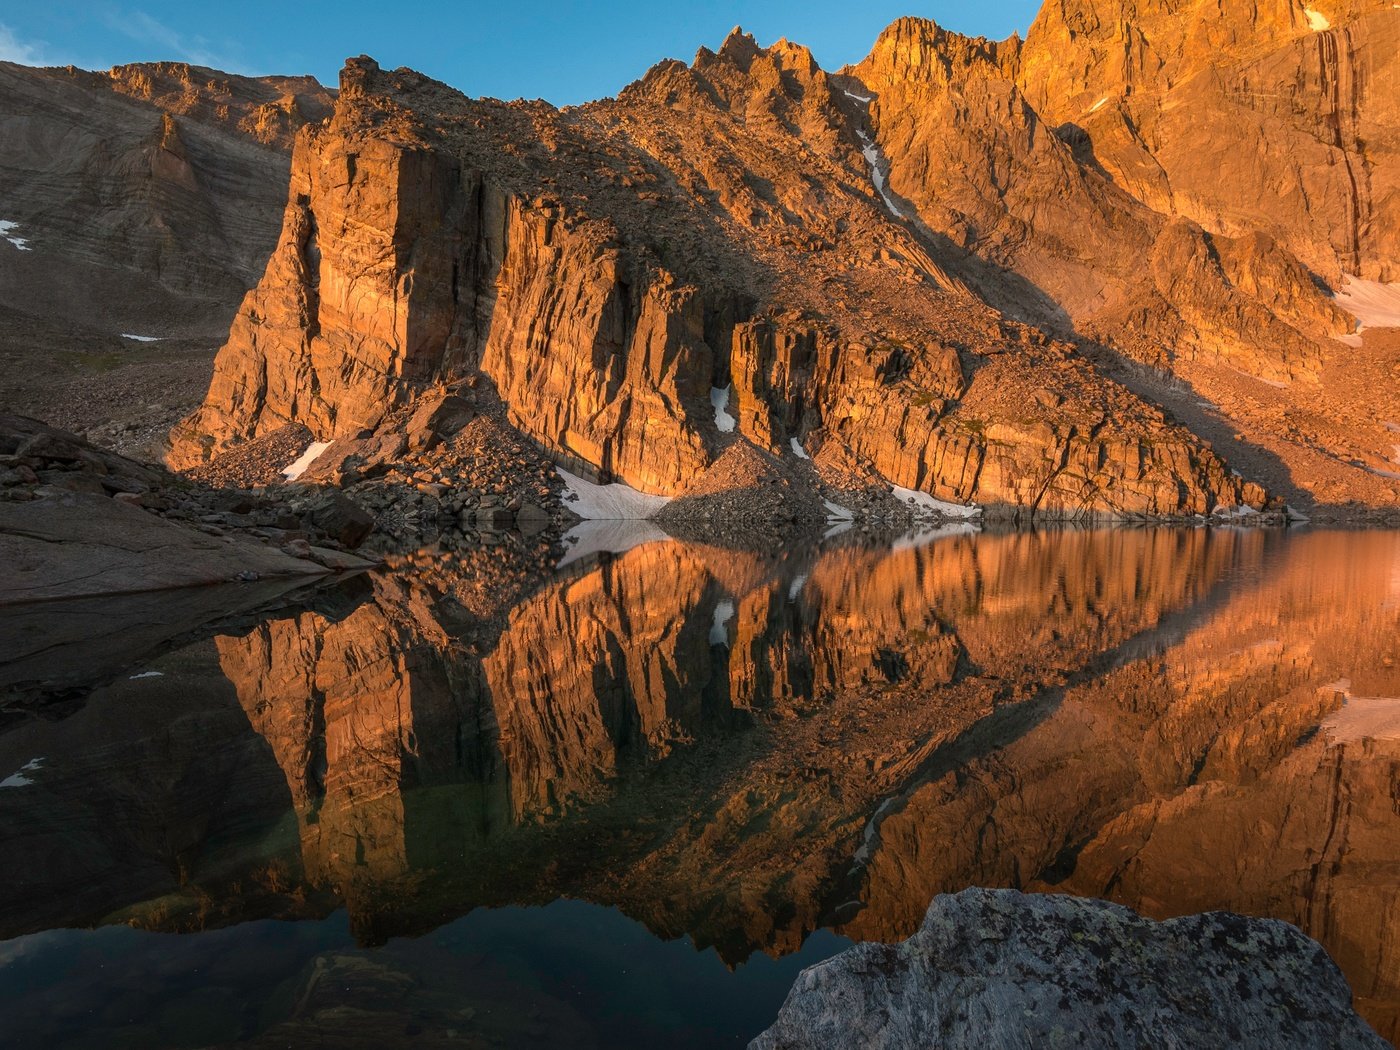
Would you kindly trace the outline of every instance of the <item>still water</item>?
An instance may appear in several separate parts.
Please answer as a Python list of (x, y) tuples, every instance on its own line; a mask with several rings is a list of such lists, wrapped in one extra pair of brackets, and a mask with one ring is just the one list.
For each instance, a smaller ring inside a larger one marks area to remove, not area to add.
[(313, 594), (246, 589), (0, 610), (0, 857), (0, 1044), (49, 1047), (358, 1046), (740, 1046), (770, 1023), (798, 970), (854, 941), (907, 937), (935, 894), (977, 884), (1108, 897), (1156, 917), (1222, 908), (1291, 921), (1322, 942), (1350, 979), (1362, 1013), (1393, 1042), (1400, 1016), (1400, 533), (1154, 529), (925, 536), (874, 546), (847, 537), (774, 556), (657, 538), (621, 554), (590, 554), (553, 569), (525, 550), (426, 551)]

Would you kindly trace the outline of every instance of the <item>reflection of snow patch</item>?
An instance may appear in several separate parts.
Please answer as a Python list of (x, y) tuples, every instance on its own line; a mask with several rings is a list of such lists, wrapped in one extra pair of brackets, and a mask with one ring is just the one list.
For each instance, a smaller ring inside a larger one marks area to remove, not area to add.
[(160, 341), (162, 337), (146, 336), (127, 333), (121, 333), (121, 338), (139, 342), (151, 342)]
[(1343, 679), (1321, 688), (1342, 693), (1345, 705), (1321, 723), (1321, 728), (1334, 742), (1343, 743), (1375, 739), (1400, 739), (1400, 697), (1363, 697), (1350, 694), (1350, 681)]
[(129, 680), (137, 680), (158, 677), (162, 677), (164, 673), (157, 671), (146, 671), (129, 677)]
[(823, 539), (829, 539), (844, 533), (852, 529), (855, 522), (851, 519), (843, 519), (835, 522), (823, 535)]
[(911, 531), (900, 537), (891, 546), (892, 551), (915, 549), (925, 546), (937, 540), (955, 536), (977, 534), (980, 527), (975, 523), (963, 521), (944, 525), (935, 528)]
[(18, 229), (18, 224), (8, 220), (0, 220), (0, 237), (8, 241), (17, 249), (23, 251), (28, 251), (32, 250), (27, 239), (12, 235), (11, 231)]
[(585, 480), (561, 468), (555, 468), (566, 484), (567, 490), (564, 504), (567, 509), (585, 520), (619, 520), (651, 518), (670, 501), (669, 497), (643, 493), (623, 483), (600, 485)]
[(34, 783), (33, 779), (24, 774), (36, 771), (47, 761), (42, 757), (34, 759), (27, 763), (19, 770), (0, 782), (0, 788), (12, 788), (25, 786)]
[(710, 399), (714, 412), (714, 418), (718, 430), (724, 433), (729, 433), (734, 431), (736, 424), (735, 418), (727, 412), (727, 406), (733, 384), (724, 388), (711, 387)]
[(788, 590), (787, 595), (789, 601), (795, 600), (801, 592), (807, 581), (808, 577), (806, 574), (801, 574), (794, 579), (790, 585)]
[(1330, 27), (1330, 21), (1321, 13), (1309, 7), (1305, 9), (1305, 14), (1307, 18), (1309, 26), (1313, 31), (1318, 32), (1326, 30)]
[(799, 459), (806, 460), (810, 460), (810, 457), (805, 450), (796, 437), (790, 438), (790, 447), (793, 452)]
[(883, 161), (878, 147), (864, 130), (858, 130), (857, 134), (862, 147), (862, 153), (870, 167), (872, 183), (888, 209), (898, 218), (907, 218), (886, 190), (886, 178), (882, 169)]
[(295, 481), (301, 476), (314, 460), (320, 456), (330, 446), (332, 442), (312, 442), (299, 458), (282, 470), (282, 476), (288, 481)]
[(669, 536), (659, 528), (645, 520), (628, 519), (624, 520), (587, 520), (579, 523), (563, 536), (562, 541), (568, 549), (555, 568), (561, 568), (590, 555), (604, 552), (620, 554), (648, 543), (671, 540)]
[(1344, 310), (1354, 316), (1361, 325), (1367, 327), (1400, 327), (1400, 282), (1386, 283), (1346, 277), (1343, 286), (1335, 295), (1335, 301)]
[(828, 513), (828, 518), (847, 521), (853, 520), (853, 512), (849, 509), (839, 504), (829, 500), (824, 500), (824, 505)]
[(936, 513), (945, 517), (969, 519), (981, 516), (982, 508), (975, 505), (967, 506), (940, 500), (927, 493), (893, 485), (893, 495), (903, 503), (912, 504), (915, 512)]
[(729, 600), (722, 600), (715, 608), (713, 620), (709, 635), (709, 645), (728, 645), (729, 641), (726, 626), (728, 622), (735, 614), (735, 607), (733, 602)]

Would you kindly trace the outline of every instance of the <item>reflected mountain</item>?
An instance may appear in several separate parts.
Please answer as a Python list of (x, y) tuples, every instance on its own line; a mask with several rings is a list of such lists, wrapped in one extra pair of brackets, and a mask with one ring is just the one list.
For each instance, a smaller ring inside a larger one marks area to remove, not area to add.
[(899, 939), (912, 932), (933, 894), (976, 884), (1106, 896), (1159, 916), (1217, 908), (1286, 918), (1321, 940), (1345, 969), (1370, 1020), (1394, 1037), (1400, 970), (1388, 933), (1400, 883), (1400, 698), (1400, 535), (1158, 529), (957, 535), (875, 548), (843, 536), (818, 549), (765, 555), (658, 538), (618, 555), (589, 554), (553, 572), (524, 571), (495, 556), (424, 552), (293, 606), (216, 632), (94, 688), (66, 718), (22, 720), (0, 736), (0, 819), (9, 855), (35, 858), (0, 889), (0, 936), (115, 921), (157, 931), (200, 931), (261, 918), (319, 918), (345, 907), (353, 937), (365, 948), (439, 928), (474, 909), (578, 899), (619, 909), (665, 940), (685, 936), (736, 966), (759, 952), (782, 957), (824, 926), (854, 939)]

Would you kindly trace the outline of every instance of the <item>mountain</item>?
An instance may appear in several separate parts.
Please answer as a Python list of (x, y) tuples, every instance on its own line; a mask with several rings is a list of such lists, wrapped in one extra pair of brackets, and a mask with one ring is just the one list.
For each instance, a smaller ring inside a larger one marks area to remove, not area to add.
[[(254, 225), (265, 233), (266, 268), (234, 316), (202, 405), (171, 433), (168, 463), (184, 470), (299, 427), (330, 445), (317, 476), (352, 486), (374, 475), (413, 476), (427, 467), (400, 439), (412, 414), (451, 395), (462, 420), (486, 414), (576, 473), (669, 497), (789, 490), (852, 505), (893, 486), (1000, 515), (1093, 518), (1185, 516), (1291, 506), (1314, 516), (1393, 513), (1399, 502), (1400, 265), (1396, 69), (1400, 11), (1388, 2), (1219, 4), (1048, 0), (1024, 41), (967, 38), (915, 17), (894, 22), (860, 64), (829, 73), (799, 44), (763, 46), (739, 30), (689, 64), (666, 60), (615, 97), (576, 108), (469, 98), (418, 73), (351, 58), (335, 94), (304, 81), (251, 81), (166, 65), (100, 77), (113, 106), (145, 108), (150, 157), (169, 132), (286, 164), (277, 147), (292, 144), (280, 234), (261, 195), (273, 182), (242, 178), (237, 220), (224, 217), (226, 183), (204, 178), (190, 233), (158, 241), (171, 259), (147, 270), (216, 317), (256, 273)], [(12, 75), (57, 79), (91, 95), (93, 75), (5, 67)]]
[[(1, 387), (7, 406), (36, 411), (66, 426), (90, 426), (123, 407), (106, 395), (114, 383), (129, 400), (173, 397), (187, 409), (208, 382), (208, 348), (222, 340), (243, 293), (258, 279), (277, 238), (295, 131), (328, 115), (333, 97), (310, 77), (247, 78), (178, 63), (138, 63), (98, 73), (68, 68), (34, 69), (0, 62), (0, 228), (0, 352), (7, 360)], [(140, 379), (126, 381), (134, 366)]]

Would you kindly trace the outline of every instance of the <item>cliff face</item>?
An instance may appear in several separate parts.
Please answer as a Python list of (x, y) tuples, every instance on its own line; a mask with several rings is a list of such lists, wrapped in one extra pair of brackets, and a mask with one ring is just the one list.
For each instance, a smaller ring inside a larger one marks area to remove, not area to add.
[[(1025, 80), (1041, 67), (1059, 71), (1058, 52), (1040, 21), (1023, 49), (1015, 39), (1000, 45), (959, 36), (920, 19), (902, 19), (881, 35), (869, 57), (849, 71), (858, 90), (875, 96), (869, 107), (874, 136), (889, 164), (891, 189), (933, 231), (1024, 278), (1042, 296), (1042, 310), (1066, 312), (1081, 329), (1154, 364), (1201, 355), (1222, 358), (1268, 380), (1315, 377), (1323, 353), (1317, 340), (1351, 331), (1352, 322), (1311, 279), (1304, 265), (1262, 232), (1275, 227), (1241, 222), (1229, 227), (1134, 194), (1132, 185), (1097, 162), (1095, 129), (1078, 127), (1045, 106), (1044, 95), (1065, 88)], [(1037, 316), (1022, 287), (988, 276), (978, 285), (991, 301)], [(1219, 183), (1217, 166), (1207, 176)], [(1235, 141), (1222, 133), (1215, 142)]]
[(35, 317), (72, 315), (71, 327), (83, 331), (87, 314), (103, 314), (119, 323), (160, 324), (179, 312), (226, 326), (232, 307), (262, 271), (274, 241), (285, 190), (292, 136), (299, 126), (322, 119), (330, 110), (332, 96), (309, 78), (244, 78), (174, 63), (132, 64), (96, 74), (70, 68), (34, 69), (0, 63), (0, 146), (8, 160), (4, 215), (30, 250), (11, 256), (0, 270), (0, 308)]
[(1028, 36), (1016, 78), (1033, 105), (1054, 125), (1075, 124), (1091, 138), (1093, 160), (1113, 179), (1157, 211), (1189, 217), (1207, 228), (1230, 234), (1258, 231), (1269, 234), (1326, 280), (1334, 283), (1345, 273), (1390, 282), (1400, 277), (1400, 253), (1395, 210), (1400, 204), (1395, 134), (1397, 103), (1392, 86), (1400, 72), (1400, 13), (1382, 0), (1305, 3), (1295, 0), (1249, 5), (1122, 3), (1095, 6), (1067, 0), (1045, 4)]
[[(889, 222), (860, 151), (861, 111), (798, 47), (764, 49), (737, 34), (689, 68), (665, 63), (616, 100), (562, 113), (546, 106), (471, 101), (410, 71), (384, 72), (365, 58), (347, 66), (334, 118), (299, 137), (283, 234), (262, 282), (237, 317), (204, 406), (174, 436), (173, 464), (187, 467), (235, 443), (298, 420), (327, 440), (386, 425), (430, 384), (488, 381), (513, 424), (565, 464), (651, 492), (677, 494), (736, 440), (784, 456), (799, 441), (818, 461), (855, 461), (889, 482), (953, 498), (1060, 514), (1179, 514), (1263, 498), (1257, 488), (1244, 491), (1209, 450), (1060, 343), (997, 315), (975, 298), (914, 230)], [(728, 388), (737, 424), (732, 435), (717, 426), (710, 391)], [(1043, 405), (1032, 422), (1023, 409), (1031, 400)]]

